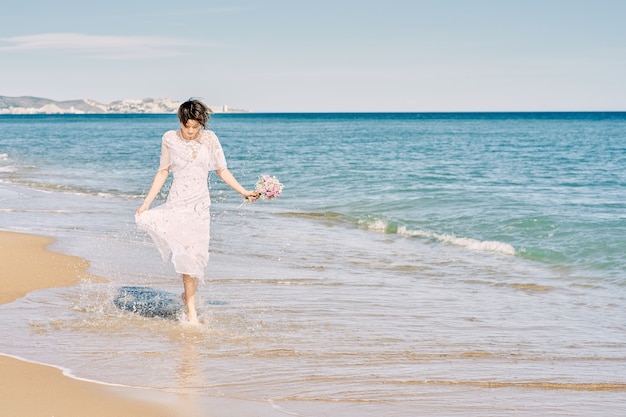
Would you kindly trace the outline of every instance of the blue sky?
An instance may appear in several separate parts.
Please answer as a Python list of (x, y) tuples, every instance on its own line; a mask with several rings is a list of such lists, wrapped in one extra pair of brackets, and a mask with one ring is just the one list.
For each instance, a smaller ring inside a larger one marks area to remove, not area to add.
[(112, 0), (96, 2), (32, 0), (5, 5), (0, 16), (0, 95), (13, 96), (29, 95), (60, 100), (87, 98), (106, 103), (120, 99), (153, 97), (181, 100), (198, 96), (211, 105), (227, 105), (259, 112), (324, 111), (473, 111), (626, 110), (626, 0), (503, 0), (271, 1), (203, 1), (193, 2)]

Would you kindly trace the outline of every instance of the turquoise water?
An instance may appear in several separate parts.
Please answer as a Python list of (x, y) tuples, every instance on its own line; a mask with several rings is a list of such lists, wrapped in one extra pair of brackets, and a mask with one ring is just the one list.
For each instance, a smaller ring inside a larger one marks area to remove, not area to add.
[[(228, 155), (232, 170), (251, 188), (255, 177), (264, 171), (278, 176), (288, 187), (278, 209), (282, 213), (371, 230), (490, 249), (624, 283), (626, 254), (626, 113), (515, 113), (511, 114), (276, 114), (216, 115), (212, 121)], [(158, 159), (160, 133), (176, 125), (175, 115), (125, 116), (3, 116), (0, 145), (4, 165), (15, 169), (3, 175), (3, 181), (53, 189), (130, 198), (141, 196), (146, 191)], [(220, 183), (214, 184), (220, 193), (228, 193)]]
[[(108, 284), (83, 284), (77, 288), (40, 291), (0, 308), (15, 337), (0, 339), (0, 352), (65, 367), (77, 376), (102, 381), (205, 396), (226, 396), (271, 404), (277, 415), (441, 415), (623, 415), (626, 363), (626, 113), (491, 113), (485, 114), (215, 114), (210, 125), (221, 140), (232, 173), (250, 189), (260, 174), (276, 175), (286, 187), (279, 200), (245, 204), (214, 175), (210, 178), (213, 217), (211, 255), (204, 295), (203, 331), (190, 336), (180, 325), (125, 315), (112, 306), (114, 291), (121, 285), (148, 285), (180, 292), (179, 280), (168, 265), (162, 265), (153, 246), (134, 226), (133, 214), (148, 189), (158, 163), (161, 133), (178, 125), (174, 115), (134, 115), (0, 116), (0, 228), (57, 237), (54, 249), (90, 259), (93, 271), (113, 280)], [(175, 360), (182, 347), (187, 359)]]

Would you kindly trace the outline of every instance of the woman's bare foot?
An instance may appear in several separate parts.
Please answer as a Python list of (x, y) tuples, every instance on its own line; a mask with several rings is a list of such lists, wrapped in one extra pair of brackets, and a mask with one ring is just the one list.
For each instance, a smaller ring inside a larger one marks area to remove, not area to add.
[(181, 295), (181, 298), (185, 306), (185, 312), (187, 320), (190, 324), (200, 324), (198, 319), (197, 314), (195, 307), (195, 296), (188, 300), (184, 291)]
[(190, 324), (194, 325), (198, 325), (200, 323), (199, 322), (195, 308), (189, 308), (188, 306), (187, 316), (187, 320)]
[(192, 277), (187, 275), (183, 275), (183, 280), (185, 291), (180, 295), (186, 307), (186, 311), (187, 321), (191, 324), (195, 325), (199, 324), (197, 313), (195, 306), (196, 279)]

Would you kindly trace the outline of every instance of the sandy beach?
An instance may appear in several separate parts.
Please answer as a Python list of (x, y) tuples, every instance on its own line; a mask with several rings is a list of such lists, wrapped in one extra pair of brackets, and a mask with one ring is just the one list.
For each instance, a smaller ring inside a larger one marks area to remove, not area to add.
[[(141, 417), (170, 416), (175, 414), (161, 405), (146, 400), (136, 399), (143, 394), (131, 388), (111, 387), (79, 380), (65, 376), (61, 370), (56, 368), (23, 361), (12, 357), (0, 355), (0, 415), (25, 417), (34, 416), (60, 416), (121, 417), (128, 416)], [(85, 272), (90, 263), (82, 259), (49, 251), (45, 248), (54, 240), (49, 238), (9, 232), (0, 232), (0, 261), (2, 265), (0, 303), (8, 303), (21, 297), (33, 290), (50, 287), (69, 286), (77, 283), (82, 279), (103, 279)]]

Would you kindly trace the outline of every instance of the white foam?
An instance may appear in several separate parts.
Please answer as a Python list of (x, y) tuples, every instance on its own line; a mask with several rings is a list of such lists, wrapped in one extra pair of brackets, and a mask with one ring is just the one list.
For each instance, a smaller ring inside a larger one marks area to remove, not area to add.
[[(11, 173), (16, 171), (16, 168), (12, 166), (0, 166), (0, 173)], [(5, 162), (9, 160), (9, 155), (6, 153), (0, 153), (0, 162)]]
[(374, 220), (363, 220), (359, 221), (359, 225), (367, 230), (382, 232), (388, 231), (387, 230), (388, 225), (386, 221), (381, 219), (376, 219)]
[(504, 242), (494, 241), (483, 241), (471, 238), (457, 237), (453, 235), (441, 234), (419, 230), (408, 230), (403, 226), (398, 228), (398, 234), (404, 236), (432, 238), (442, 242), (464, 247), (473, 250), (499, 253), (509, 255), (515, 255), (515, 250), (513, 246)]

